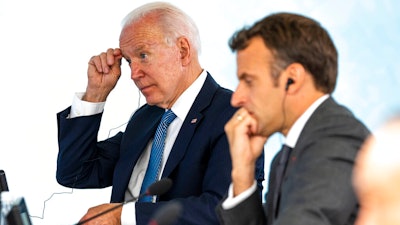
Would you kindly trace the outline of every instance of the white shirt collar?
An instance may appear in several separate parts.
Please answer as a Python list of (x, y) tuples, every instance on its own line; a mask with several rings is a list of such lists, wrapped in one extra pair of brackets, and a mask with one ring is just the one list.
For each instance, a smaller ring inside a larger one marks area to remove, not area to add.
[(286, 138), (285, 143), (287, 145), (292, 148), (295, 146), (300, 135), (300, 134), (304, 127), (306, 123), (309, 119), (313, 113), (318, 107), (321, 104), (330, 96), (327, 94), (319, 98), (299, 117), (290, 129)]
[(192, 105), (200, 91), (206, 79), (207, 75), (207, 71), (203, 70), (199, 77), (184, 91), (174, 104), (171, 109), (175, 114), (181, 121), (184, 121)]

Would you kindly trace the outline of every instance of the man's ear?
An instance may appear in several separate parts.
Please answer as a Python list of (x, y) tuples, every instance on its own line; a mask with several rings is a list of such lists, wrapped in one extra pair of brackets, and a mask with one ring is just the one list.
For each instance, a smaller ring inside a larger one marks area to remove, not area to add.
[(180, 37), (177, 42), (180, 53), (181, 58), (183, 66), (184, 65), (190, 64), (189, 63), (191, 59), (191, 50), (192, 50), (188, 39), (185, 37)]
[(292, 63), (286, 68), (287, 80), (286, 82), (285, 91), (294, 90), (292, 91), (296, 90), (303, 85), (305, 73), (306, 72), (303, 66), (299, 63)]

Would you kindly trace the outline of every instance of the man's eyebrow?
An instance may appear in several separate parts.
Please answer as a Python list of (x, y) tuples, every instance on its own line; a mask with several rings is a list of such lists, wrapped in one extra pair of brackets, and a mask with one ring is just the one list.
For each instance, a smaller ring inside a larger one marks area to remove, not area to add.
[(142, 50), (145, 49), (146, 49), (147, 45), (145, 44), (140, 44), (142, 45), (138, 45), (138, 46), (134, 48), (134, 52), (144, 51)]
[(136, 47), (132, 50), (136, 53), (142, 51), (148, 51), (152, 48), (155, 48), (153, 47), (158, 45), (157, 44), (156, 42), (150, 42), (146, 43), (141, 43), (135, 46)]
[(251, 77), (251, 75), (245, 72), (244, 73), (240, 73), (238, 76), (239, 81), (240, 80), (245, 79), (249, 77)]
[(141, 45), (137, 47), (136, 47), (133, 49), (128, 49), (128, 51), (123, 51), (121, 50), (122, 57), (126, 59), (126, 60), (131, 59), (127, 56), (132, 53), (135, 54), (137, 54), (139, 52), (143, 51), (143, 50), (145, 47), (144, 43), (143, 45)]

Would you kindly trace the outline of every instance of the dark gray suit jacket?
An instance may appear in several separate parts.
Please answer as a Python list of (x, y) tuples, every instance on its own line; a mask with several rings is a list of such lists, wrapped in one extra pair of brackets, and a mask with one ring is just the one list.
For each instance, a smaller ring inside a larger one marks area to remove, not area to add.
[[(315, 111), (306, 123), (295, 146), (291, 152), (282, 183), (280, 200), (278, 209), (273, 209), (272, 204), (274, 197), (274, 186), (269, 186), (264, 209), (257, 192), (233, 209), (223, 210), (220, 204), (216, 207), (222, 224), (237, 225), (241, 224), (246, 225), (266, 224), (271, 225), (319, 225), (323, 224), (338, 225), (354, 224), (358, 209), (358, 202), (352, 187), (352, 171), (356, 155), (363, 142), (370, 133), (368, 129), (346, 108), (337, 104), (332, 98), (328, 98)], [(271, 163), (269, 185), (274, 177), (278, 160), (281, 153), (279, 151)]]

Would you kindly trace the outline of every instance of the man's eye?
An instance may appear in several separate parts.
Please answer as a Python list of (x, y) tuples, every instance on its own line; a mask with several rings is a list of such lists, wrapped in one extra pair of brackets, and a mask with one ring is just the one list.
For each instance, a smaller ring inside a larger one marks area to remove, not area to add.
[(142, 59), (146, 59), (147, 58), (147, 54), (145, 53), (140, 53), (140, 58)]
[(252, 80), (250, 79), (244, 79), (244, 81), (247, 85), (251, 85), (252, 84)]

